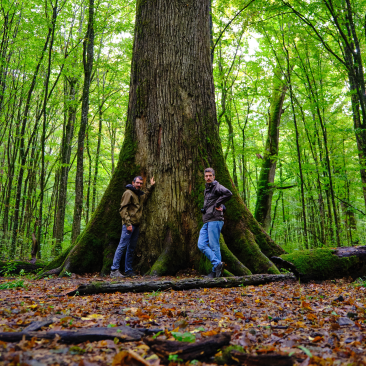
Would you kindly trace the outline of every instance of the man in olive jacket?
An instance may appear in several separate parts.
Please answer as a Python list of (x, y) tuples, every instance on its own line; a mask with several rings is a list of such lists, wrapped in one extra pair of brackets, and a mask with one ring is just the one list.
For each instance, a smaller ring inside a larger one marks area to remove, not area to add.
[(212, 265), (212, 272), (207, 276), (210, 278), (220, 277), (223, 266), (223, 262), (221, 262), (221, 256), (219, 240), (222, 227), (224, 223), (224, 212), (225, 208), (224, 203), (230, 199), (233, 193), (228, 189), (221, 185), (215, 179), (215, 172), (211, 167), (204, 170), (206, 184), (204, 194), (204, 206), (201, 211), (202, 213), (203, 226), (200, 231), (198, 242), (198, 248), (210, 261)]
[(150, 182), (151, 186), (148, 188), (146, 193), (141, 190), (143, 182), (143, 178), (139, 176), (134, 178), (133, 183), (126, 186), (127, 190), (123, 194), (119, 211), (122, 218), (122, 226), (123, 224), (122, 232), (119, 244), (115, 253), (112, 266), (111, 277), (124, 277), (119, 270), (121, 258), (126, 252), (125, 261), (125, 276), (132, 277), (136, 276), (132, 269), (133, 255), (137, 243), (139, 232), (139, 226), (143, 210), (143, 206), (150, 195), (155, 184), (154, 177), (151, 178)]

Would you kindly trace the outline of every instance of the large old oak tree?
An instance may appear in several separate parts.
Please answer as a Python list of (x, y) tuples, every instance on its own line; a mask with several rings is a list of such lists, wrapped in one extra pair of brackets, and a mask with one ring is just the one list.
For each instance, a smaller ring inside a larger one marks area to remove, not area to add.
[(222, 152), (216, 113), (212, 64), (210, 53), (210, 0), (139, 0), (137, 4), (128, 111), (124, 141), (117, 168), (99, 205), (84, 231), (79, 236), (74, 245), (49, 264), (46, 270), (63, 275), (66, 271), (78, 273), (97, 271), (108, 273), (121, 232), (121, 220), (118, 212), (121, 195), (134, 176), (141, 175), (146, 184), (153, 175), (156, 181), (156, 187), (145, 208), (136, 255), (135, 269), (154, 275), (174, 274), (180, 269), (193, 267), (203, 272), (210, 266), (197, 248), (197, 240), (202, 223), (200, 209), (203, 204), (204, 168), (209, 166), (215, 168), (217, 181), (233, 191), (233, 198), (228, 202), (221, 244), (224, 261), (228, 263), (228, 270), (237, 275), (256, 273), (279, 273), (278, 268), (267, 258), (285, 253), (270, 237), (257, 222), (244, 204), (231, 180)]

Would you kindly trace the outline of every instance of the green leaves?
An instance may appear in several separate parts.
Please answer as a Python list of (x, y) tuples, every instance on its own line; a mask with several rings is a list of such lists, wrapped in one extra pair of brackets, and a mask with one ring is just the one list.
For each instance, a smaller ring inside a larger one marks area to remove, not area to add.
[(172, 335), (177, 341), (186, 342), (192, 343), (195, 342), (196, 338), (195, 335), (189, 332), (182, 333), (178, 332), (171, 332)]

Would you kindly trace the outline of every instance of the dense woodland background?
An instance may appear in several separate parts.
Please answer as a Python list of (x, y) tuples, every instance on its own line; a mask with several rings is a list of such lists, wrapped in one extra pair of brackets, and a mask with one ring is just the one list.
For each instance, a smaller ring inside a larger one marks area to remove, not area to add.
[[(212, 54), (218, 118), (224, 155), (234, 182), (247, 206), (258, 217), (261, 198), (273, 194), (270, 215), (263, 224), (274, 240), (288, 251), (306, 248), (347, 246), (365, 242), (366, 182), (366, 98), (362, 59), (365, 48), (365, 0), (278, 1), (238, 1), (212, 0)], [(30, 258), (32, 235), (41, 245), (40, 255), (44, 260), (53, 257), (74, 241), (90, 219), (113, 173), (123, 141), (128, 98), (136, 1), (119, 0), (105, 1), (35, 0), (19, 1), (7, 0), (0, 3), (0, 245), (3, 256), (10, 258)], [(274, 181), (264, 180), (265, 172), (272, 176), (276, 168)], [(84, 184), (76, 184), (81, 176)], [(91, 3), (95, 11), (90, 14)]]

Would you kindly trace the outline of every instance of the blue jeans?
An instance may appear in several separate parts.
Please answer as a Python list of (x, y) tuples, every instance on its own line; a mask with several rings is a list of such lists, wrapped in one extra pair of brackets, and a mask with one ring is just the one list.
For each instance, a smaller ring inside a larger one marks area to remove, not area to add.
[(221, 257), (220, 246), (219, 240), (222, 227), (223, 227), (224, 221), (213, 221), (204, 224), (200, 231), (198, 242), (198, 247), (201, 252), (208, 258), (213, 266), (212, 272), (221, 261)]
[(115, 270), (119, 269), (121, 259), (126, 251), (125, 264), (125, 272), (127, 273), (133, 271), (132, 266), (133, 260), (133, 256), (136, 246), (138, 238), (139, 232), (139, 227), (132, 225), (132, 232), (128, 231), (126, 225), (123, 225), (120, 241), (115, 253), (111, 270)]

